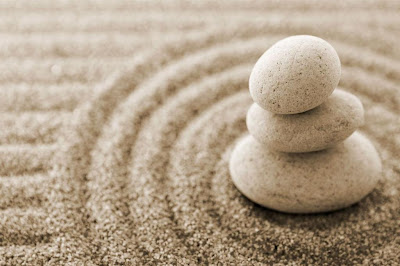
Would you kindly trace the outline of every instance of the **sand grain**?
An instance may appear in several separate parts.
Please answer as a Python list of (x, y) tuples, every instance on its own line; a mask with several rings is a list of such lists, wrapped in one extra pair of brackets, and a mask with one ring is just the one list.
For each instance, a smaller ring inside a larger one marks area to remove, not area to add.
[[(389, 265), (399, 261), (399, 248), (400, 130), (399, 124), (400, 96), (399, 4), (395, 1), (341, 2), (323, 1), (255, 2), (250, 6), (239, 1), (207, 1), (192, 5), (187, 2), (168, 1), (158, 4), (145, 2), (55, 1), (41, 0), (33, 2), (25, 0), (16, 4), (9, 0), (0, 2), (0, 103), (0, 176), (0, 264), (86, 264), (90, 265), (155, 263), (190, 264), (215, 263), (260, 264), (269, 262), (307, 264), (373, 264)], [(335, 213), (305, 216), (281, 214), (257, 206), (242, 196), (231, 183), (228, 168), (229, 158), (236, 141), (246, 133), (245, 117), (251, 101), (248, 91), (249, 74), (256, 61), (265, 50), (279, 39), (296, 34), (310, 34), (326, 39), (336, 48), (342, 63), (342, 76), (339, 87), (358, 96), (365, 107), (365, 124), (361, 129), (373, 142), (382, 158), (384, 179), (375, 191), (356, 205)]]

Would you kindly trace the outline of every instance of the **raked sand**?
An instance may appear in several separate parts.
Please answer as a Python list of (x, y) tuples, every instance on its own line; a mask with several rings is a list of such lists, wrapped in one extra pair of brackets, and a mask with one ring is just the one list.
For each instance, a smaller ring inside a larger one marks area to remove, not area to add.
[[(330, 265), (361, 264), (393, 265), (400, 260), (400, 193), (400, 4), (396, 1), (353, 1), (351, 5), (338, 1), (256, 1), (246, 4), (236, 1), (203, 1), (192, 6), (186, 2), (169, 1), (161, 3), (141, 1), (126, 4), (122, 1), (17, 1), (5, 0), (0, 3), (0, 265), (33, 265), (50, 264), (90, 265), (159, 263), (182, 264), (265, 264), (269, 263)], [(355, 206), (336, 212), (316, 215), (289, 215), (265, 209), (247, 200), (234, 186), (229, 175), (228, 162), (234, 145), (247, 131), (245, 124), (246, 113), (252, 102), (248, 90), (248, 80), (252, 67), (265, 50), (278, 40), (295, 34), (309, 34), (324, 38), (336, 48), (342, 63), (342, 74), (339, 87), (358, 96), (365, 107), (365, 124), (360, 131), (370, 138), (382, 158), (383, 180), (372, 193)]]

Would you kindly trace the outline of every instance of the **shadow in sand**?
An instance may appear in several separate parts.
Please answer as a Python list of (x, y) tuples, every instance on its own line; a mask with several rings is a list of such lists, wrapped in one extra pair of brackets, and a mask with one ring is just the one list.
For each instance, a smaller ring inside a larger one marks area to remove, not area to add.
[(251, 214), (254, 218), (266, 220), (272, 225), (275, 225), (284, 228), (300, 228), (303, 230), (317, 231), (315, 230), (330, 230), (338, 227), (341, 225), (348, 223), (353, 223), (358, 221), (368, 219), (368, 217), (375, 214), (375, 210), (371, 212), (371, 209), (378, 209), (390, 199), (382, 193), (380, 189), (376, 188), (375, 190), (359, 202), (349, 207), (340, 210), (322, 213), (310, 214), (292, 214), (280, 212), (263, 207), (251, 201), (244, 197), (243, 204), (245, 206), (252, 209)]

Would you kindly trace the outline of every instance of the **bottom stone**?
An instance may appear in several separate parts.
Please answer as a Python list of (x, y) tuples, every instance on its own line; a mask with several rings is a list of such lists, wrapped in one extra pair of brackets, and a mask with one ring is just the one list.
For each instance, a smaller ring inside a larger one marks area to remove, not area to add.
[(251, 200), (265, 207), (288, 213), (311, 213), (333, 211), (352, 205), (360, 200), (373, 190), (380, 178), (382, 167), (380, 158), (376, 150), (370, 141), (360, 133), (355, 132), (342, 143), (325, 150), (307, 153), (285, 153), (268, 150), (264, 145), (259, 143), (251, 136), (247, 136), (238, 143), (233, 152), (230, 161), (230, 171), (233, 182), (242, 193)]

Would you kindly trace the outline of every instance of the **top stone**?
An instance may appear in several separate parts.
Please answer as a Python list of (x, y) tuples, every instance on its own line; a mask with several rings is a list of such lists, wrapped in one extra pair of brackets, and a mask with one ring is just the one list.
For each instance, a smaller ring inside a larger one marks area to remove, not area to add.
[(261, 56), (253, 68), (249, 81), (250, 93), (254, 101), (260, 105), (264, 109), (277, 114), (294, 114), (304, 112), (314, 108), (322, 103), (328, 98), (339, 83), (341, 72), (341, 66), (339, 58), (334, 48), (327, 42), (320, 38), (306, 35), (299, 35), (286, 38), (276, 43)]

